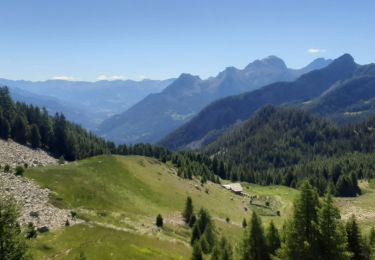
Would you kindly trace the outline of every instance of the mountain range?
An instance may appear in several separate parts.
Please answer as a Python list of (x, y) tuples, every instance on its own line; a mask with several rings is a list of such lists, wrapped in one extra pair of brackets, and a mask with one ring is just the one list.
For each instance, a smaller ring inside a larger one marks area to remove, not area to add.
[(320, 116), (323, 116), (332, 120), (340, 124), (352, 123), (366, 119), (375, 114), (375, 64), (368, 64), (370, 65), (360, 66), (352, 77), (346, 80), (340, 81), (333, 85), (320, 96), (312, 100), (302, 103), (299, 107)]
[(171, 149), (198, 148), (215, 140), (224, 133), (227, 129), (231, 128), (247, 119), (259, 109), (268, 104), (277, 105), (293, 105), (307, 103), (323, 95), (328, 95), (329, 90), (333, 90), (336, 86), (350, 82), (349, 80), (371, 74), (372, 70), (372, 66), (360, 66), (355, 63), (353, 57), (348, 54), (346, 54), (333, 61), (326, 67), (312, 71), (301, 76), (294, 81), (290, 82), (279, 82), (267, 85), (257, 90), (238, 95), (225, 98), (212, 103), (204, 109), (190, 121), (169, 135), (161, 141), (161, 144)]
[(326, 66), (332, 61), (321, 58), (317, 59), (302, 69), (291, 69), (286, 66), (283, 60), (275, 56), (271, 56), (264, 59), (255, 61), (251, 63), (243, 69), (239, 69), (232, 67), (227, 68), (216, 76), (204, 80), (196, 76), (188, 74), (183, 74), (161, 92), (156, 94), (151, 94), (121, 114), (115, 115), (105, 120), (100, 125), (97, 133), (106, 138), (117, 143), (154, 143), (160, 140), (168, 134), (192, 119), (200, 110), (210, 103), (221, 98), (257, 89), (268, 84), (281, 81), (285, 82), (289, 82), (306, 73)]
[(149, 94), (159, 92), (171, 83), (175, 79), (159, 80), (145, 80), (139, 81), (125, 80), (107, 81), (105, 80), (94, 82), (55, 80), (51, 80), (35, 82), (29, 81), (0, 79), (0, 86), (5, 85), (9, 87), (12, 96), (16, 101), (20, 101), (42, 107), (46, 107), (51, 114), (58, 112), (64, 113), (67, 118), (95, 132), (96, 127), (105, 119), (113, 115), (124, 111), (136, 103)]

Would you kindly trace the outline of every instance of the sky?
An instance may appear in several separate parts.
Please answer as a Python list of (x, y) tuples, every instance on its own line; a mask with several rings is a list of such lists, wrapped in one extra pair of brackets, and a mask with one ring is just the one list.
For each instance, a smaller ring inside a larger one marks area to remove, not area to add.
[(288, 0), (100, 0), (0, 0), (0, 78), (34, 80), (60, 79), (94, 81), (102, 79), (163, 79), (177, 77), (182, 73), (190, 73), (205, 78), (215, 75), (226, 67), (232, 66), (243, 68), (253, 60), (275, 55), (283, 59), (290, 68), (302, 67), (317, 57), (335, 58), (345, 53), (350, 53), (360, 65), (375, 61), (375, 35), (374, 31), (375, 19), (375, 0), (316, 0), (312, 1)]

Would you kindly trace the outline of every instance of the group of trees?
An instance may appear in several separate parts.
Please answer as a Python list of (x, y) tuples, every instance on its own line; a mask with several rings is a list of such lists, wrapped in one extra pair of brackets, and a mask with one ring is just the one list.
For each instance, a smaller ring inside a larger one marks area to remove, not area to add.
[(206, 209), (201, 208), (196, 217), (194, 210), (193, 203), (191, 197), (187, 197), (185, 207), (182, 213), (183, 218), (186, 224), (192, 229), (191, 236), (191, 243), (193, 250), (191, 260), (203, 260), (203, 255), (211, 255), (211, 260), (229, 260), (233, 258), (233, 250), (231, 245), (228, 240), (224, 237), (218, 238), (217, 232), (213, 221), (211, 216)]
[[(312, 116), (306, 112), (288, 108), (276, 108), (270, 106), (260, 110), (257, 114), (242, 125), (229, 132), (204, 150), (205, 154), (212, 157), (218, 161), (220, 166), (214, 173), (222, 178), (252, 182), (264, 185), (279, 184), (295, 187), (306, 178), (322, 193), (326, 190), (328, 184), (333, 183), (336, 188), (337, 195), (344, 196), (354, 196), (360, 193), (353, 176), (357, 178), (372, 178), (374, 166), (373, 161), (365, 161), (371, 157), (375, 151), (375, 134), (372, 130), (375, 126), (375, 117), (371, 118), (364, 122), (349, 126), (339, 127), (319, 118)], [(212, 170), (216, 167), (208, 167)]]
[[(375, 228), (372, 229), (368, 238), (362, 234), (354, 215), (345, 222), (340, 219), (340, 213), (333, 200), (332, 191), (328, 190), (324, 197), (320, 198), (315, 188), (306, 181), (301, 184), (300, 193), (294, 204), (294, 210), (290, 218), (284, 223), (283, 228), (279, 231), (271, 220), (266, 231), (259, 216), (254, 211), (248, 224), (242, 226), (245, 230), (241, 244), (235, 251), (225, 238), (217, 239), (218, 235), (215, 229), (209, 229), (213, 240), (208, 240), (205, 234), (207, 227), (215, 227), (207, 210), (201, 210), (192, 230), (192, 244), (193, 248), (192, 259), (203, 259), (203, 255), (210, 255), (211, 259), (233, 259), (256, 260), (284, 259), (339, 260), (371, 260), (372, 248), (375, 243)], [(187, 216), (193, 216), (191, 199), (188, 198), (183, 215), (187, 224)]]
[(63, 114), (57, 114), (51, 118), (46, 109), (20, 103), (15, 103), (10, 96), (9, 91), (7, 87), (0, 87), (0, 138), (5, 139), (11, 138), (18, 143), (31, 146), (33, 148), (41, 148), (49, 152), (57, 157), (63, 156), (66, 160), (72, 160), (81, 159), (99, 154), (110, 153), (114, 145), (88, 132), (81, 127), (66, 120)]
[(28, 251), (25, 235), (21, 230), (20, 224), (19, 226), (17, 219), (19, 215), (16, 205), (12, 200), (4, 198), (0, 198), (0, 260), (24, 260), (32, 258), (29, 256)]

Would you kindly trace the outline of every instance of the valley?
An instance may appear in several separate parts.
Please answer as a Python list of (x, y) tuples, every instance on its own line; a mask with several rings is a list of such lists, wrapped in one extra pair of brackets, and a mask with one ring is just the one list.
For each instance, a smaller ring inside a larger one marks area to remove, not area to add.
[(375, 260), (375, 58), (374, 54), (375, 36), (373, 32), (375, 2), (370, 0), (356, 1), (325, 0), (307, 1), (221, 1), (115, 0), (107, 1), (47, 0), (29, 1), (1, 1), (0, 50), (0, 260), (342, 260)]

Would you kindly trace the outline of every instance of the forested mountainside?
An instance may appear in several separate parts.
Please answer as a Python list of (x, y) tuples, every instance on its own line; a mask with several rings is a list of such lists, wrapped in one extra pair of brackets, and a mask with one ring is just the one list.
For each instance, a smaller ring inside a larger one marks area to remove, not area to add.
[(225, 162), (232, 176), (225, 177), (263, 184), (282, 184), (290, 186), (294, 186), (304, 178), (308, 178), (323, 193), (330, 181), (337, 187), (339, 195), (355, 195), (356, 192), (343, 191), (343, 188), (339, 188), (344, 177), (349, 178), (349, 183), (357, 178), (369, 178), (373, 176), (375, 144), (375, 116), (364, 122), (344, 127), (339, 127), (323, 119), (313, 116), (306, 112), (290, 108), (278, 108), (267, 106), (259, 111), (255, 116), (247, 121), (242, 125), (225, 134), (206, 148), (207, 154)]
[(170, 149), (176, 150), (191, 147), (199, 147), (214, 140), (224, 132), (228, 128), (241, 121), (248, 119), (257, 110), (268, 104), (278, 105), (293, 104), (309, 100), (318, 97), (332, 86), (336, 82), (350, 79), (355, 73), (359, 66), (355, 63), (353, 58), (348, 53), (334, 60), (330, 65), (322, 69), (313, 71), (303, 75), (293, 82), (277, 82), (254, 91), (239, 95), (225, 98), (212, 103), (204, 109), (190, 121), (163, 139), (160, 143)]
[(298, 70), (291, 69), (286, 66), (283, 60), (274, 56), (263, 59), (254, 61), (243, 69), (239, 69), (232, 67), (227, 68), (216, 76), (203, 80), (196, 76), (188, 74), (183, 74), (164, 90), (160, 93), (150, 95), (123, 113), (114, 116), (105, 121), (100, 125), (98, 133), (104, 137), (117, 143), (138, 143), (142, 142), (155, 143), (180, 126), (187, 122), (205, 106), (211, 102), (220, 98), (253, 90), (268, 84), (279, 81), (291, 81), (303, 74), (326, 66), (332, 61), (320, 58), (303, 68)]
[[(219, 181), (217, 177), (209, 166), (211, 165), (210, 159), (199, 155), (199, 160), (184, 153), (172, 153), (163, 147), (146, 144), (124, 145), (118, 146), (101, 138), (66, 119), (63, 114), (49, 115), (46, 109), (13, 101), (7, 87), (0, 87), (0, 138), (6, 140), (9, 138), (22, 145), (27, 145), (34, 149), (40, 148), (57, 158), (62, 157), (68, 161), (78, 160), (98, 155), (106, 154), (139, 155), (153, 157), (164, 162), (172, 160), (179, 170), (179, 176), (188, 178), (192, 178), (193, 175), (198, 175), (202, 177), (204, 182), (208, 180), (215, 182)], [(206, 163), (200, 163), (203, 159)]]
[(57, 157), (63, 156), (66, 160), (73, 160), (80, 159), (99, 154), (110, 153), (112, 145), (103, 139), (99, 138), (77, 125), (66, 120), (64, 114), (57, 114), (54, 116), (49, 116), (48, 112), (44, 109), (23, 103), (16, 103), (11, 99), (9, 91), (7, 87), (2, 87), (0, 90), (0, 138), (5, 139), (11, 138), (15, 141), (21, 144), (27, 144), (34, 148), (42, 148)]
[(95, 130), (98, 125), (105, 119), (115, 114), (121, 113), (147, 96), (152, 93), (159, 93), (175, 79), (157, 80), (152, 80), (146, 79), (141, 81), (125, 80), (102, 80), (93, 82), (62, 80), (52, 80), (32, 82), (32, 81), (0, 79), (0, 85), (4, 85), (8, 86), (14, 100), (40, 107), (45, 107), (50, 114), (63, 113), (67, 119), (84, 127), (90, 130)]
[[(311, 116), (306, 112), (284, 108), (265, 107), (256, 116), (234, 130), (229, 132), (202, 152), (195, 153), (189, 152), (171, 152), (162, 147), (144, 144), (117, 146), (100, 138), (78, 126), (66, 120), (62, 114), (56, 114), (53, 118), (43, 109), (20, 103), (14, 103), (10, 97), (8, 88), (1, 88), (0, 97), (0, 120), (1, 138), (6, 139), (10, 137), (20, 144), (25, 144), (35, 148), (42, 148), (57, 157), (63, 156), (66, 160), (76, 160), (100, 154), (113, 153), (127, 155), (142, 155), (156, 158), (163, 162), (171, 161), (178, 169), (178, 176), (189, 179), (198, 176), (204, 184), (208, 180), (215, 182), (220, 182), (219, 178), (245, 181), (263, 184), (275, 183), (294, 187), (305, 177), (312, 178), (312, 184), (324, 190), (330, 181), (337, 185), (340, 175), (348, 176), (349, 171), (336, 172), (333, 179), (330, 164), (343, 161), (333, 159), (347, 156), (351, 166), (342, 169), (354, 169), (352, 165), (358, 165), (361, 172), (355, 171), (355, 178), (369, 177), (372, 173), (373, 166), (368, 159), (374, 150), (375, 136), (372, 130), (375, 124), (375, 117), (363, 123), (343, 128), (335, 126), (324, 120)], [(299, 171), (300, 167), (307, 164), (312, 165), (313, 173)], [(365, 157), (348, 155), (361, 152)], [(332, 161), (319, 160), (319, 158), (333, 158)], [(337, 195), (350, 194), (354, 193), (344, 192)], [(313, 162), (320, 162), (316, 166)]]
[(297, 106), (307, 110), (317, 115), (326, 117), (340, 124), (345, 124), (359, 121), (367, 118), (370, 116), (375, 114), (374, 102), (375, 94), (375, 64), (369, 64), (371, 65), (362, 66), (358, 69), (353, 77), (347, 80), (335, 84), (318, 98), (305, 102)]

